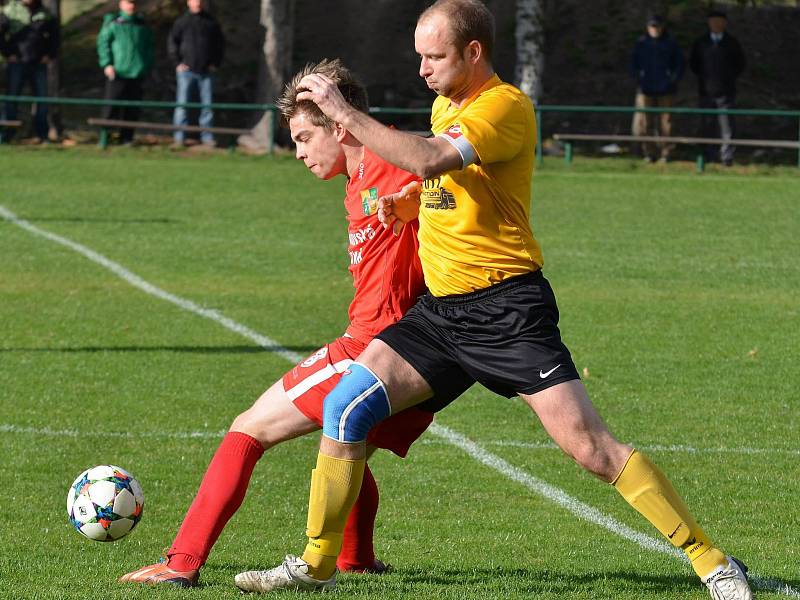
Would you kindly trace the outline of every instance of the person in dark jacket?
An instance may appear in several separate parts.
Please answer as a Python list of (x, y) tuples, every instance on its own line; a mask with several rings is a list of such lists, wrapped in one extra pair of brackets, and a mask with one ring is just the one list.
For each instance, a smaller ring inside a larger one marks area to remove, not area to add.
[[(0, 51), (7, 62), (7, 93), (12, 96), (20, 95), (25, 84), (29, 83), (35, 97), (48, 97), (47, 74), (47, 64), (57, 56), (60, 39), (59, 22), (41, 6), (41, 0), (13, 0), (0, 12)], [(40, 142), (46, 141), (48, 137), (47, 104), (37, 102), (34, 120), (35, 133)], [(5, 118), (14, 121), (17, 117), (17, 102), (7, 102), (5, 106)]]
[[(175, 65), (177, 82), (176, 91), (176, 102), (180, 104), (188, 102), (193, 88), (198, 90), (202, 107), (199, 118), (199, 126), (204, 127), (213, 127), (213, 112), (209, 105), (213, 102), (213, 75), (220, 65), (224, 51), (224, 38), (218, 22), (205, 9), (203, 0), (187, 0), (188, 11), (174, 23), (168, 38), (168, 53)], [(173, 122), (176, 126), (189, 124), (186, 107), (179, 106), (175, 108)], [(202, 143), (211, 147), (215, 144), (212, 132), (205, 131), (201, 133)], [(175, 144), (179, 146), (184, 144), (185, 132), (177, 130), (174, 135)]]
[[(715, 9), (708, 14), (708, 32), (694, 42), (691, 52), (690, 61), (691, 70), (698, 76), (699, 108), (731, 109), (735, 107), (736, 87), (736, 80), (746, 67), (746, 60), (740, 44), (736, 39), (726, 31), (728, 23), (726, 13)], [(717, 115), (702, 115), (702, 137), (713, 137), (717, 135), (723, 140), (731, 140), (734, 136), (734, 119), (732, 115), (721, 114)], [(728, 143), (720, 146), (719, 157), (724, 165), (729, 166), (733, 163), (734, 147)], [(707, 159), (711, 159), (712, 147), (707, 147), (705, 153)]]
[[(136, 13), (136, 4), (134, 0), (119, 0), (119, 12), (106, 15), (97, 39), (98, 62), (106, 77), (106, 91), (105, 96), (107, 100), (141, 100), (143, 96), (143, 80), (154, 64), (154, 49), (153, 32), (141, 16)], [(121, 118), (127, 121), (137, 121), (140, 114), (140, 107), (119, 107), (107, 106), (103, 112), (103, 118)], [(133, 142), (133, 128), (121, 128), (120, 133), (120, 141), (125, 145)]]
[[(673, 107), (678, 83), (683, 76), (685, 65), (683, 54), (674, 39), (665, 29), (664, 19), (659, 15), (651, 15), (646, 22), (646, 32), (636, 42), (631, 58), (631, 73), (638, 83), (635, 104), (636, 108)], [(633, 117), (632, 130), (633, 135), (655, 135), (670, 136), (672, 131), (672, 113), (635, 112)], [(643, 153), (646, 160), (653, 162), (658, 158), (666, 163), (674, 144), (659, 144), (658, 149), (654, 143), (647, 142), (642, 144)]]

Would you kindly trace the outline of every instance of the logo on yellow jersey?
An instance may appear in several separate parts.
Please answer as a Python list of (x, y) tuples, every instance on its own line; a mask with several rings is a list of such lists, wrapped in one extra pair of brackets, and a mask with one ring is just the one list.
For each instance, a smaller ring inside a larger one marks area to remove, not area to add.
[(451, 210), (456, 208), (456, 202), (454, 194), (441, 186), (441, 177), (434, 177), (436, 178), (424, 180), (422, 188), (421, 201), (426, 209), (443, 210)]
[(362, 190), (360, 193), (362, 201), (363, 212), (365, 216), (369, 216), (377, 212), (378, 202), (378, 191), (376, 187), (373, 187), (366, 190)]

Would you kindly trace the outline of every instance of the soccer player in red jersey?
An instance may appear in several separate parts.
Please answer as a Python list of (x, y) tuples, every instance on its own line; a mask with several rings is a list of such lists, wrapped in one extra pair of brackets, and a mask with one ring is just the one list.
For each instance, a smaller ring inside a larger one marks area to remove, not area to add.
[[(336, 81), (346, 101), (365, 113), (368, 109), (366, 90), (337, 59), (307, 66), (290, 82), (277, 104), (297, 146), (296, 155), (318, 179), (328, 180), (338, 175), (347, 175), (345, 206), (348, 223), (350, 266), (356, 292), (349, 308), (350, 324), (344, 335), (319, 349), (284, 375), (234, 421), (215, 454), (164, 562), (150, 565), (123, 576), (120, 582), (169, 583), (185, 587), (195, 586), (201, 569), (220, 533), (243, 500), (254, 467), (264, 451), (284, 441), (319, 430), (323, 422), (323, 400), (374, 336), (387, 326), (397, 321), (425, 290), (418, 252), (416, 219), (393, 231), (380, 226), (377, 216), (377, 197), (415, 187), (419, 178), (380, 159), (357, 141), (348, 131), (325, 116), (313, 102), (297, 102), (298, 84), (307, 74), (320, 73)], [(381, 572), (386, 566), (375, 559), (372, 538), (379, 493), (373, 476), (367, 466), (358, 498), (347, 520), (337, 566), (340, 571)], [(405, 458), (409, 447), (431, 423), (436, 405), (430, 404), (430, 410), (424, 405), (391, 416), (370, 432), (368, 439), (369, 453), (380, 447)]]

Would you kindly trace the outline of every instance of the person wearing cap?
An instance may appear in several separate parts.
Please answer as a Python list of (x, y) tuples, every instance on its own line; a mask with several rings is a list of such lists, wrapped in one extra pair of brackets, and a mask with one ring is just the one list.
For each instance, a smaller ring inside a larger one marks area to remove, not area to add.
[[(638, 85), (635, 100), (635, 108), (673, 107), (678, 83), (683, 76), (685, 65), (683, 54), (675, 40), (665, 29), (665, 21), (661, 15), (655, 14), (649, 16), (646, 23), (646, 32), (637, 40), (632, 53), (630, 70)], [(653, 135), (670, 136), (672, 129), (672, 114), (668, 112), (659, 113), (649, 112), (636, 112), (633, 117), (632, 132), (636, 136)], [(645, 160), (653, 162), (659, 159), (665, 163), (675, 145), (646, 143), (641, 144)]]
[[(736, 80), (746, 67), (746, 60), (741, 46), (737, 39), (727, 32), (727, 14), (719, 10), (712, 10), (708, 15), (708, 32), (696, 40), (692, 47), (690, 58), (690, 67), (698, 79), (699, 108), (730, 109), (735, 107), (736, 89)], [(701, 119), (701, 136), (706, 137), (720, 136), (722, 140), (731, 140), (734, 136), (734, 116), (721, 113), (717, 115), (703, 115)], [(719, 149), (719, 159), (726, 167), (733, 163), (734, 145), (722, 144)], [(713, 159), (712, 147), (706, 147), (705, 152), (707, 161)]]
[[(105, 99), (110, 100), (141, 100), (143, 96), (143, 80), (152, 68), (154, 61), (154, 45), (153, 32), (146, 22), (136, 11), (136, 2), (132, 0), (120, 0), (118, 12), (107, 14), (97, 38), (97, 49), (100, 66), (106, 78), (106, 88)], [(127, 121), (137, 121), (140, 113), (140, 107), (128, 106), (123, 107), (105, 106), (102, 118), (121, 118)], [(133, 128), (121, 128), (120, 133), (120, 142), (129, 145), (133, 139)]]

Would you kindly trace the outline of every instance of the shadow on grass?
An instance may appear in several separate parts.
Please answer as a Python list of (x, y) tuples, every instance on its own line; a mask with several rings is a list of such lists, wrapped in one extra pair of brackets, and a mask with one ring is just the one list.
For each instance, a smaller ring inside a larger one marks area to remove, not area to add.
[(95, 346), (40, 348), (0, 348), (0, 353), (128, 353), (151, 352), (166, 352), (204, 354), (250, 354), (280, 352), (288, 350), (303, 354), (317, 350), (320, 346), (281, 346), (269, 347), (236, 345), (234, 346)]
[(644, 592), (677, 592), (683, 589), (697, 588), (700, 584), (696, 577), (688, 575), (655, 575), (626, 571), (613, 571), (578, 573), (568, 573), (548, 570), (540, 571), (533, 569), (496, 567), (498, 568), (474, 568), (462, 570), (448, 569), (432, 572), (419, 569), (404, 569), (395, 571), (406, 583), (438, 586), (467, 585), (471, 587), (522, 589), (533, 592), (540, 591), (568, 594), (583, 590), (588, 591), (597, 589), (598, 585), (608, 588), (629, 589), (634, 586)]
[[(429, 597), (435, 588), (441, 588), (442, 594), (450, 597), (460, 589), (479, 590), (485, 593), (502, 595), (504, 591), (512, 595), (545, 593), (567, 598), (575, 596), (590, 597), (597, 593), (628, 593), (635, 588), (643, 595), (658, 593), (663, 594), (674, 594), (676, 598), (692, 591), (702, 591), (702, 585), (697, 577), (690, 575), (656, 575), (627, 571), (609, 571), (580, 573), (520, 568), (482, 568), (446, 569), (429, 570), (414, 568), (399, 568), (386, 575), (372, 575), (344, 574), (339, 576), (337, 583), (342, 592), (361, 594), (376, 592), (379, 588), (388, 593), (417, 592), (421, 596)], [(248, 565), (227, 563), (211, 566), (219, 578), (225, 572), (235, 573), (255, 567)], [(257, 568), (266, 568), (275, 566), (271, 563)]]
[(126, 224), (175, 224), (182, 222), (176, 219), (163, 218), (143, 219), (138, 218), (122, 219), (95, 218), (77, 217), (40, 217), (20, 216), (17, 218), (30, 222), (53, 222), (76, 223), (103, 223)]

